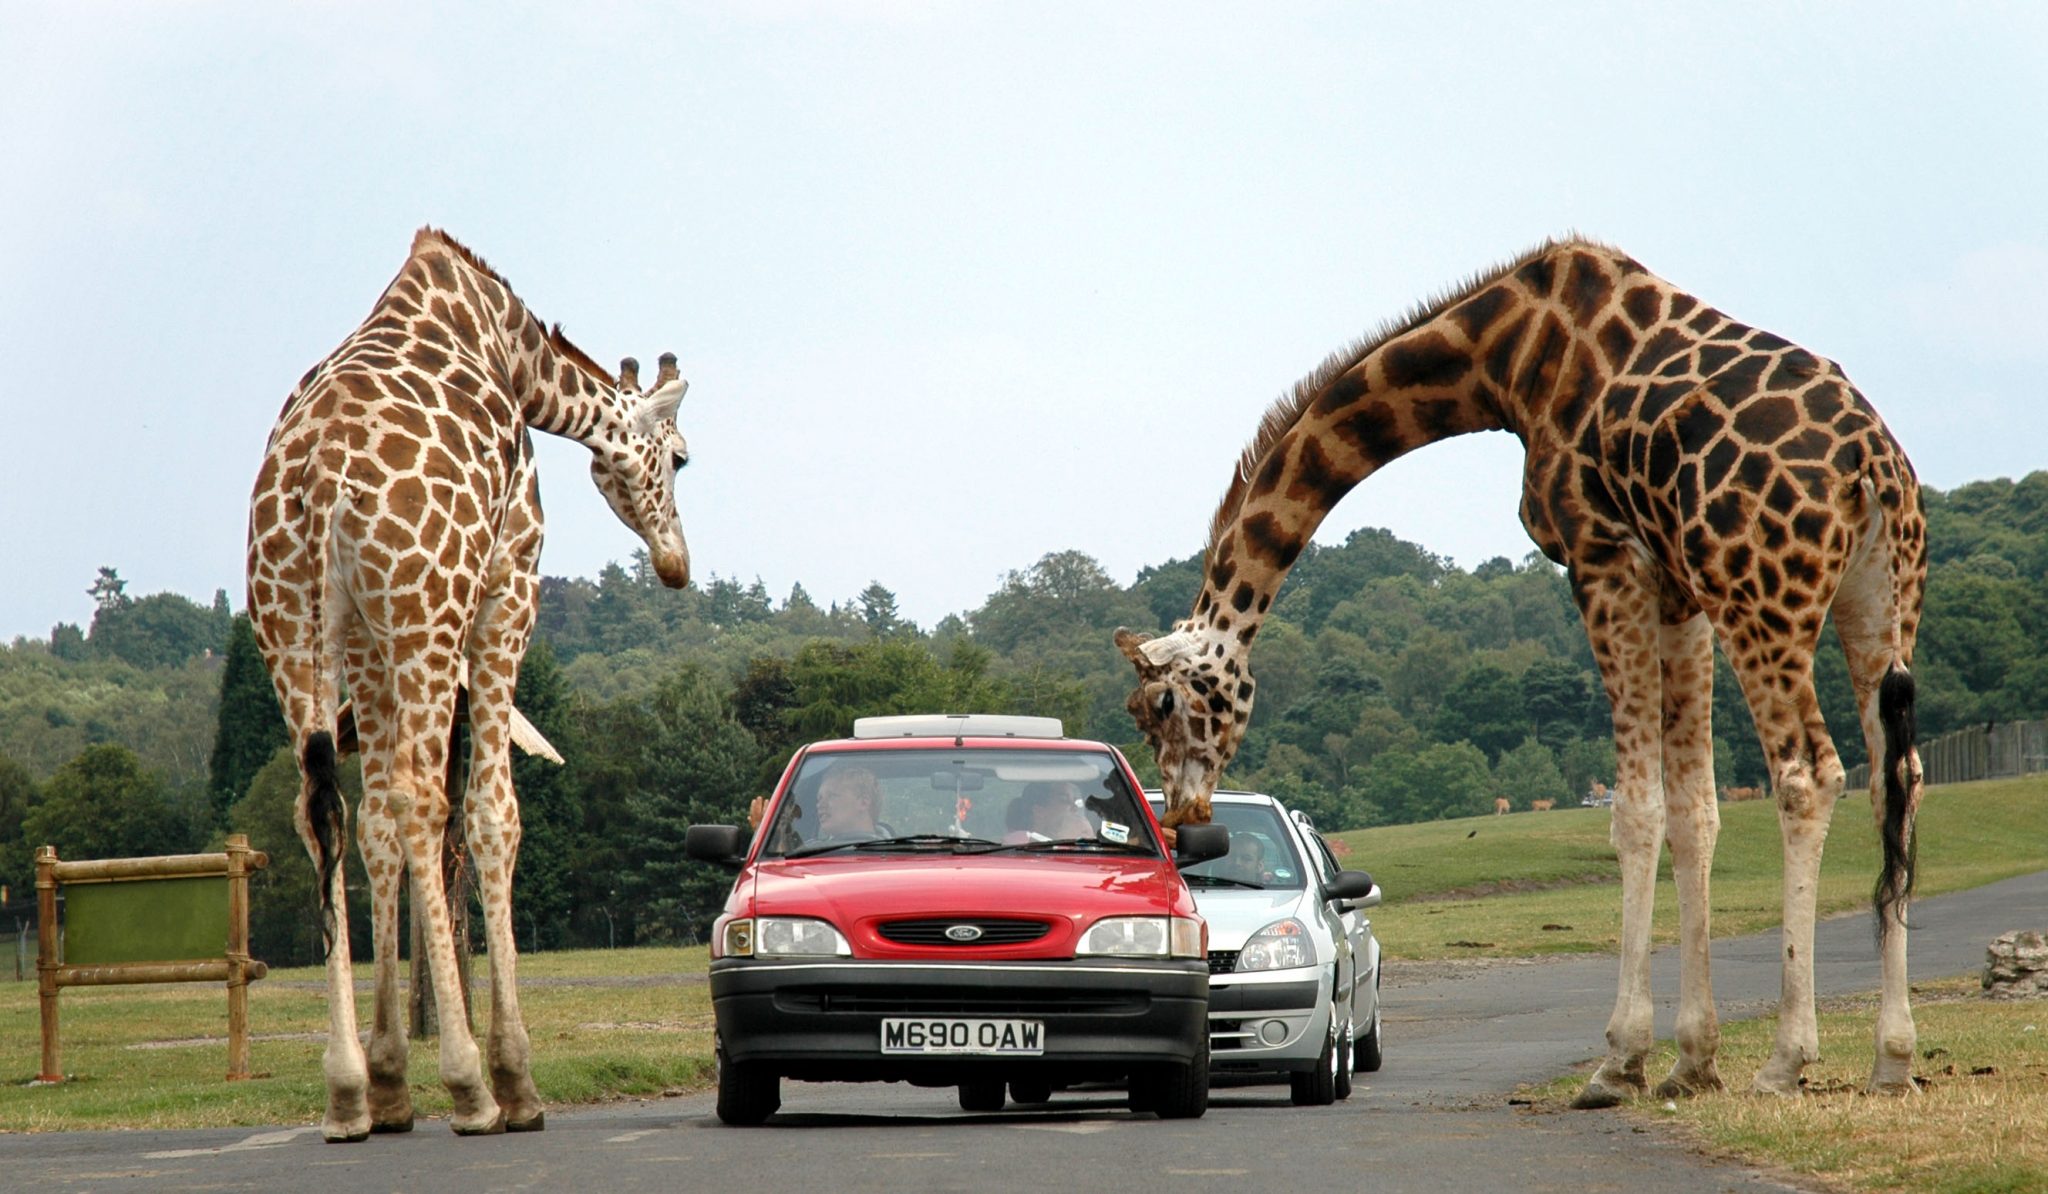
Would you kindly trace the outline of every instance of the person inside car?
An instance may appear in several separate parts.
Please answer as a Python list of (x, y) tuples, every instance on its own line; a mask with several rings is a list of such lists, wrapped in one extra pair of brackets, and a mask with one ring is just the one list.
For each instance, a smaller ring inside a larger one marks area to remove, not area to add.
[(817, 826), (815, 842), (854, 841), (871, 839), (879, 835), (877, 820), (880, 811), (881, 795), (877, 778), (873, 772), (863, 767), (836, 767), (820, 783), (815, 799)]
[(1265, 885), (1273, 881), (1274, 875), (1266, 866), (1264, 840), (1254, 834), (1248, 833), (1233, 834), (1230, 851), (1227, 857), (1230, 876), (1244, 882)]
[(1036, 841), (1086, 839), (1095, 837), (1094, 829), (1082, 811), (1079, 790), (1074, 783), (1041, 781), (1028, 784), (1012, 802), (1005, 816), (1009, 831), (1002, 840), (1006, 844), (1019, 844)]

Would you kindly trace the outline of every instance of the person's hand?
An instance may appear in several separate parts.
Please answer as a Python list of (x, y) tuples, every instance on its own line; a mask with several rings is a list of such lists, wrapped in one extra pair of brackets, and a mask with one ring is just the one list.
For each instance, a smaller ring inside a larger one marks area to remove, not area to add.
[(748, 806), (747, 815), (750, 829), (758, 830), (765, 815), (766, 805), (765, 797), (754, 797)]

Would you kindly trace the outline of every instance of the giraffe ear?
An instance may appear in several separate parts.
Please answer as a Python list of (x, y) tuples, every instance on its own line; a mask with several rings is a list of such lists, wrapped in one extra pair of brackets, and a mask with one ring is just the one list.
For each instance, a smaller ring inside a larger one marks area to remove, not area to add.
[(688, 381), (677, 379), (667, 382), (643, 398), (635, 414), (635, 425), (642, 433), (651, 434), (657, 431), (665, 424), (672, 423), (688, 387)]

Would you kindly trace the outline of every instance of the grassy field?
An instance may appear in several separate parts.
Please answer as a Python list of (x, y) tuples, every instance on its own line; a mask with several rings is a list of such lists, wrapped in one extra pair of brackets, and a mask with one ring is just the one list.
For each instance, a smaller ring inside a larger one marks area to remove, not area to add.
[[(138, 1127), (184, 1127), (317, 1122), (325, 1108), (320, 1066), (326, 1020), (323, 972), (308, 968), (275, 971), (249, 988), (254, 1080), (226, 1083), (225, 994), (218, 985), (174, 985), (68, 989), (60, 995), (62, 1067), (72, 1080), (57, 1086), (30, 1086), (39, 1065), (39, 1011), (34, 981), (0, 984), (0, 1131)], [(708, 1081), (712, 1026), (707, 985), (681, 977), (704, 975), (706, 950), (652, 949), (542, 953), (522, 958), (521, 1000), (533, 1047), (535, 1082), (548, 1102), (571, 1103), (699, 1088)], [(449, 1099), (439, 1080), (435, 1040), (413, 1042), (410, 1070), (417, 1114), (444, 1117)], [(489, 991), (475, 994), (478, 1027), (488, 1025)], [(358, 1013), (367, 1025), (372, 1001), (359, 986)]]
[[(1607, 809), (1572, 809), (1388, 827), (1333, 835), (1349, 847), (1344, 864), (1372, 872), (1386, 893), (1386, 904), (1374, 912), (1374, 928), (1389, 958), (1408, 960), (1613, 951), (1619, 942), (1620, 892)], [(1918, 893), (1932, 896), (2048, 868), (2048, 776), (1932, 788), (1923, 801), (1919, 825)], [(1776, 808), (1768, 800), (1724, 805), (1712, 881), (1714, 935), (1728, 936), (1760, 931), (1779, 924), (1782, 870)], [(1819, 905), (1822, 916), (1868, 906), (1878, 864), (1877, 838), (1867, 798), (1859, 792), (1838, 802), (1823, 863)], [(1676, 941), (1677, 901), (1666, 858), (1658, 886), (1654, 934), (1658, 942)]]

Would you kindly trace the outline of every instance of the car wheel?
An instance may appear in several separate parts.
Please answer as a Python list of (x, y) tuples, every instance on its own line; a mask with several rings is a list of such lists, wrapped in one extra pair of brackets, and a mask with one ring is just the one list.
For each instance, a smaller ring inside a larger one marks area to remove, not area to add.
[(1358, 1073), (1375, 1073), (1380, 1070), (1382, 1063), (1382, 1043), (1380, 1010), (1376, 1005), (1371, 1029), (1362, 1037), (1358, 1038), (1354, 1051), (1354, 1067)]
[(1005, 1104), (1005, 1085), (1001, 1079), (982, 1079), (961, 1083), (958, 1092), (959, 1105), (963, 1111), (986, 1113), (1002, 1111)]
[(1129, 1103), (1133, 1111), (1150, 1110), (1163, 1119), (1200, 1118), (1206, 1111), (1209, 1092), (1209, 1044), (1205, 1033), (1200, 1042), (1196, 1056), (1186, 1064), (1171, 1063), (1146, 1069), (1132, 1075), (1129, 1090)]
[(1335, 1101), (1335, 1077), (1338, 1042), (1333, 1030), (1314, 1070), (1290, 1074), (1290, 1081), (1292, 1102), (1298, 1106), (1327, 1106)]
[(734, 1063), (725, 1058), (721, 1048), (715, 1052), (717, 1067), (717, 1089), (716, 1112), (721, 1122), (733, 1126), (754, 1126), (762, 1123), (780, 1108), (780, 1076), (757, 1063)]
[(1353, 1036), (1353, 1023), (1347, 1019), (1337, 1050), (1337, 1064), (1333, 1086), (1335, 1099), (1339, 1101), (1347, 1100), (1353, 1091), (1353, 1063), (1354, 1059)]
[(1052, 1088), (1050, 1083), (1036, 1080), (1012, 1080), (1009, 1085), (1010, 1097), (1013, 1103), (1035, 1105), (1049, 1102), (1052, 1096)]

